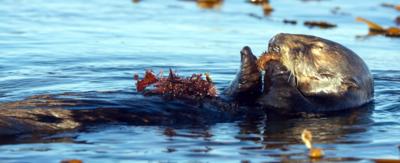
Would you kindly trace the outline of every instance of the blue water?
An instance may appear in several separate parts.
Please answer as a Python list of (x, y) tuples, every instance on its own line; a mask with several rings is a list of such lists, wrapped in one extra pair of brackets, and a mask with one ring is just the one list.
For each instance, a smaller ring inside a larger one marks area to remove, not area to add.
[[(0, 149), (0, 159), (5, 162), (58, 162), (63, 159), (74, 158), (89, 162), (180, 161), (223, 162), (246, 160), (255, 161), (310, 161), (306, 155), (306, 149), (299, 137), (302, 130), (307, 127), (314, 133), (316, 146), (325, 149), (326, 157), (321, 161), (368, 161), (372, 159), (400, 159), (400, 50), (400, 39), (381, 36), (367, 36), (368, 30), (364, 24), (355, 22), (355, 17), (360, 16), (374, 21), (386, 27), (395, 26), (394, 20), (400, 13), (393, 9), (381, 7), (382, 2), (398, 3), (398, 1), (383, 0), (367, 1), (348, 0), (314, 1), (307, 2), (291, 0), (272, 1), (273, 12), (268, 16), (264, 16), (261, 8), (240, 0), (226, 0), (219, 9), (210, 10), (199, 8), (195, 2), (174, 0), (145, 0), (139, 3), (133, 3), (128, 0), (111, 1), (105, 0), (71, 0), (67, 1), (45, 0), (1, 0), (0, 7), (0, 103), (17, 102), (36, 95), (75, 93), (77, 103), (84, 98), (91, 99), (96, 102), (81, 107), (102, 107), (104, 101), (117, 106), (128, 106), (127, 101), (138, 101), (147, 99), (136, 93), (133, 78), (134, 73), (142, 74), (145, 69), (151, 68), (156, 72), (173, 68), (181, 75), (209, 72), (220, 90), (227, 86), (234, 76), (240, 62), (239, 51), (244, 45), (249, 45), (255, 54), (261, 54), (266, 48), (268, 40), (274, 35), (281, 32), (309, 34), (320, 36), (340, 43), (353, 50), (363, 58), (374, 75), (375, 83), (375, 104), (373, 109), (350, 116), (321, 118), (297, 119), (274, 122), (266, 122), (262, 119), (254, 120), (244, 120), (200, 126), (135, 126), (119, 124), (96, 126), (84, 131), (69, 132), (52, 135), (38, 136), (34, 135), (22, 136), (12, 140), (2, 139)], [(338, 24), (337, 28), (329, 29), (309, 28), (302, 25), (305, 20), (323, 20)], [(297, 26), (282, 23), (283, 19), (298, 20)], [(177, 133), (173, 135), (165, 134), (165, 130), (172, 130)], [(337, 15), (331, 12), (336, 7), (340, 7)]]

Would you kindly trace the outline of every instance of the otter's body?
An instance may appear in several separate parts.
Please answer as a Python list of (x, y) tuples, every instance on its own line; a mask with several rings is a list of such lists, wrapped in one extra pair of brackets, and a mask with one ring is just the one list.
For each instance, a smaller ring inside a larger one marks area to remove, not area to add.
[[(352, 51), (337, 43), (313, 36), (286, 34), (278, 34), (270, 40), (267, 52), (258, 59), (252, 53), (249, 47), (245, 47), (241, 52), (241, 67), (235, 79), (224, 92), (229, 100), (217, 97), (213, 98), (206, 98), (201, 101), (203, 109), (177, 102), (167, 103), (151, 109), (147, 108), (155, 103), (160, 104), (162, 99), (149, 99), (143, 102), (141, 98), (134, 100), (119, 100), (127, 103), (119, 105), (110, 102), (101, 94), (99, 100), (108, 106), (115, 106), (115, 108), (103, 108), (91, 109), (98, 107), (96, 102), (91, 105), (91, 99), (96, 97), (91, 94), (87, 104), (84, 99), (77, 101), (76, 105), (69, 105), (76, 99), (82, 99), (87, 96), (78, 96), (72, 99), (68, 99), (65, 94), (57, 95), (36, 96), (23, 101), (0, 104), (0, 135), (16, 135), (30, 133), (53, 133), (57, 131), (70, 130), (103, 123), (121, 123), (138, 125), (181, 124), (198, 124), (216, 122), (232, 121), (245, 116), (254, 117), (253, 113), (264, 115), (263, 110), (288, 115), (303, 113), (328, 113), (352, 109), (368, 103), (373, 99), (373, 82), (372, 77), (365, 63)], [(80, 110), (67, 108), (67, 106), (83, 108), (90, 108)], [(261, 71), (265, 71), (263, 82), (262, 80)], [(108, 97), (112, 92), (107, 92)]]
[[(326, 113), (345, 110), (358, 107), (368, 103), (373, 100), (373, 81), (372, 76), (367, 66), (358, 55), (340, 44), (318, 37), (305, 35), (285, 34), (278, 34), (271, 39), (268, 46), (268, 51), (260, 57), (268, 58), (263, 64), (258, 66), (262, 68), (260, 71), (265, 71), (262, 95), (253, 97), (262, 108), (284, 114), (294, 114), (302, 112), (313, 113)], [(255, 82), (253, 87), (251, 82), (247, 82), (246, 87), (256, 88), (257, 82)], [(242, 66), (241, 72), (249, 71)], [(245, 77), (248, 78), (255, 78), (258, 73), (252, 73), (255, 77)], [(243, 51), (251, 51), (247, 46)], [(243, 78), (238, 75), (237, 79)], [(242, 57), (242, 65), (244, 59)]]

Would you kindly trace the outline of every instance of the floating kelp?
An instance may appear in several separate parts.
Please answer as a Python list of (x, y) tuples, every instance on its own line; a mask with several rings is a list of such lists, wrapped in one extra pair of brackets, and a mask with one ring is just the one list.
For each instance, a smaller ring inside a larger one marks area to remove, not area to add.
[(264, 15), (267, 16), (269, 16), (273, 10), (272, 6), (270, 4), (269, 0), (248, 0), (248, 2), (252, 4), (259, 5), (262, 7)]
[(303, 2), (316, 2), (325, 1), (327, 0), (300, 0)]
[(260, 5), (264, 3), (269, 3), (269, 0), (248, 0), (248, 2), (253, 4)]
[(386, 28), (386, 32), (385, 35), (391, 37), (400, 37), (400, 28), (395, 27), (391, 27), (387, 29)]
[(71, 159), (69, 160), (62, 160), (61, 163), (83, 163), (83, 161), (81, 160), (75, 159)]
[(372, 161), (376, 163), (400, 163), (400, 160), (392, 159), (373, 159)]
[(265, 16), (269, 16), (273, 10), (273, 9), (269, 2), (264, 2), (266, 3), (262, 3), (262, 8)]
[(223, 0), (196, 0), (197, 6), (204, 9), (213, 9), (220, 8), (223, 2)]
[(297, 21), (295, 20), (284, 19), (283, 22), (283, 23), (288, 24), (296, 25), (297, 23)]
[(379, 25), (375, 23), (360, 17), (358, 17), (357, 16), (356, 21), (366, 23), (369, 28), (370, 31), (377, 32), (385, 32), (385, 29)]
[(382, 3), (381, 6), (384, 7), (393, 8), (396, 6), (394, 4), (388, 3)]
[[(134, 79), (137, 80), (136, 86), (138, 92), (142, 92), (146, 95), (161, 95), (169, 97), (185, 98), (192, 99), (210, 97), (215, 97), (217, 94), (216, 89), (208, 73), (205, 74), (205, 79), (203, 79), (202, 74), (194, 74), (190, 77), (179, 77), (170, 69), (168, 77), (163, 77), (161, 72), (158, 77), (150, 70), (147, 70), (143, 79), (141, 81), (138, 76), (139, 75), (135, 75)], [(147, 90), (145, 89), (150, 86), (154, 86), (154, 88)]]
[(306, 21), (305, 20), (304, 25), (310, 27), (310, 28), (317, 27), (322, 28), (324, 29), (337, 27), (337, 25), (327, 22), (323, 21)]
[(324, 151), (320, 148), (314, 148), (312, 145), (312, 134), (310, 130), (304, 129), (301, 135), (301, 138), (303, 142), (309, 150), (309, 154), (308, 152), (309, 157), (314, 158), (320, 158), (324, 156)]
[(397, 10), (400, 11), (400, 5), (397, 5), (389, 3), (382, 3), (381, 6), (384, 7), (392, 8)]
[(369, 27), (369, 31), (370, 31), (369, 35), (373, 35), (380, 34), (390, 37), (400, 37), (400, 28), (394, 27), (385, 28), (373, 22), (357, 16), (356, 21), (365, 23)]

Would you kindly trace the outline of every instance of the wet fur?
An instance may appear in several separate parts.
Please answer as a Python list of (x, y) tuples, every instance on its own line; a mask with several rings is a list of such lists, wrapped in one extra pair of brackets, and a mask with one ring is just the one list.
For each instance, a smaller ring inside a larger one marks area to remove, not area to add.
[(250, 48), (246, 46), (242, 49), (241, 54), (241, 65), (239, 70), (236, 75), (236, 77), (231, 83), (229, 87), (225, 89), (223, 94), (232, 99), (233, 100), (249, 104), (254, 103), (257, 98), (261, 95), (262, 86), (261, 73), (258, 69), (256, 62), (257, 62), (257, 57), (254, 56)]
[[(372, 76), (368, 68), (362, 59), (352, 51), (338, 43), (321, 38), (307, 35), (286, 34), (282, 33), (275, 36), (270, 40), (268, 47), (268, 51), (261, 55), (256, 64), (259, 70), (265, 70), (263, 94), (257, 98), (256, 102), (267, 110), (271, 110), (285, 114), (292, 114), (301, 112), (312, 113), (326, 113), (340, 111), (358, 107), (370, 102), (373, 100), (373, 81)], [(238, 74), (237, 79), (244, 78)], [(248, 81), (247, 85), (253, 84)], [(243, 66), (240, 70), (243, 71)]]

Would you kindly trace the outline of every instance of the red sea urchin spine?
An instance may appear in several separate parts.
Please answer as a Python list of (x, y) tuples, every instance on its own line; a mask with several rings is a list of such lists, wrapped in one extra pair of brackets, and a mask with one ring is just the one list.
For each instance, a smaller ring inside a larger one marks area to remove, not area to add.
[[(173, 97), (190, 98), (197, 98), (214, 97), (217, 95), (216, 90), (209, 74), (206, 74), (206, 79), (203, 79), (202, 74), (194, 74), (190, 77), (180, 77), (175, 74), (171, 69), (167, 78), (161, 76), (157, 78), (152, 71), (147, 71), (143, 80), (139, 80), (137, 75), (135, 75), (134, 79), (137, 80), (137, 84), (136, 84), (138, 92), (142, 92), (146, 95), (152, 94), (153, 95), (160, 95)], [(149, 85), (154, 85), (154, 89), (148, 90), (149, 91), (144, 91), (146, 87), (151, 86)]]
[(139, 80), (139, 76), (137, 74), (134, 76), (134, 80), (137, 80), (136, 87), (138, 92), (140, 92), (144, 91), (146, 87), (157, 82), (158, 80), (154, 74), (151, 70), (146, 70), (145, 75), (143, 80)]

